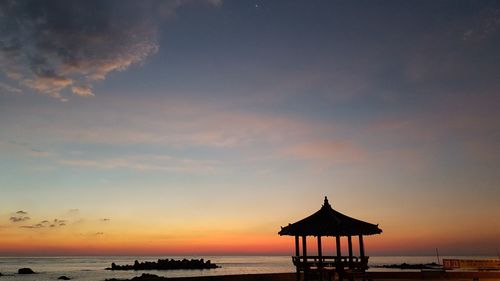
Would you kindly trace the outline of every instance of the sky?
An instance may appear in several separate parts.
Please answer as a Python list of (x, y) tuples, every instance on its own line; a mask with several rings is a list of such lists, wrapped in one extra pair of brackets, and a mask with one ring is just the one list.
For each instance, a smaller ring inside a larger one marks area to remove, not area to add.
[[(320, 209), (325, 195), (337, 211), (380, 226), (384, 233), (365, 238), (367, 255), (433, 255), (438, 247), (441, 255), (496, 255), (500, 242), (500, 4), (494, 1), (259, 1), (252, 0), (104, 1), (21, 1), (1, 0), (0, 13), (0, 256), (66, 255), (293, 254), (293, 238), (277, 234), (281, 227), (299, 220)], [(333, 251), (327, 241), (324, 252)]]

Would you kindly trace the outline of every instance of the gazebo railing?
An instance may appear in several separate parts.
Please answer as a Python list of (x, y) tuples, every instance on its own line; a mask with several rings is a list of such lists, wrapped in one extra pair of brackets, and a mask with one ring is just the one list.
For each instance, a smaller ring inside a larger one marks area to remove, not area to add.
[(368, 267), (368, 256), (363, 257), (351, 256), (353, 257), (345, 256), (294, 256), (293, 255), (292, 260), (294, 265), (300, 270), (318, 268), (335, 268), (336, 270), (343, 269), (359, 269), (366, 270)]

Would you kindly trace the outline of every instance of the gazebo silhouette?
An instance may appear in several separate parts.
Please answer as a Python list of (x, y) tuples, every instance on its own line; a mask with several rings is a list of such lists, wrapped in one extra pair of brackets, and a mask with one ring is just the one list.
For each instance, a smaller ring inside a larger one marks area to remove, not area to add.
[[(363, 239), (363, 235), (382, 234), (382, 230), (376, 225), (352, 218), (334, 210), (329, 203), (325, 195), (324, 203), (321, 209), (312, 215), (285, 227), (281, 227), (281, 231), (277, 234), (284, 235), (295, 236), (295, 254), (292, 258), (293, 263), (296, 267), (297, 277), (297, 281), (300, 281), (301, 273), (303, 273), (304, 281), (308, 281), (310, 273), (319, 273), (319, 280), (323, 280), (323, 273), (328, 272), (331, 279), (332, 273), (337, 273), (340, 281), (347, 276), (351, 281), (356, 273), (364, 273), (368, 266), (368, 258), (365, 254)], [(322, 256), (322, 236), (336, 237), (336, 256)], [(307, 253), (306, 236), (316, 236), (318, 245), (318, 256), (309, 256)], [(348, 244), (348, 256), (342, 256), (341, 249), (341, 236), (347, 236)], [(359, 244), (359, 257), (353, 256), (352, 243), (352, 236), (358, 236)], [(302, 237), (302, 255), (300, 255), (299, 237)]]

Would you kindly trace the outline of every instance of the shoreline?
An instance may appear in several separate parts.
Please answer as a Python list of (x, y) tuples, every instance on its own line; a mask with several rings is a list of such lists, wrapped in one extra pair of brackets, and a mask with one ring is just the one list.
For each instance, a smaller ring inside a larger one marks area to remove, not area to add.
[[(443, 280), (466, 281), (486, 279), (487, 280), (500, 280), (500, 271), (416, 271), (408, 272), (386, 271), (379, 271), (375, 272), (366, 272), (363, 279), (372, 280), (398, 280), (402, 281), (407, 280)], [(154, 277), (136, 277), (132, 279), (122, 278), (117, 278), (105, 279), (108, 281), (161, 281), (165, 280), (172, 281), (296, 281), (296, 272), (289, 272), (287, 273), (268, 273), (219, 275), (207, 276), (175, 277), (164, 277), (158, 276)], [(362, 280), (361, 276), (357, 276), (354, 280)], [(0, 277), (0, 281), (5, 277), (12, 275), (4, 275)], [(105, 280), (93, 280), (96, 281), (105, 281)], [(310, 279), (312, 281), (316, 279)]]

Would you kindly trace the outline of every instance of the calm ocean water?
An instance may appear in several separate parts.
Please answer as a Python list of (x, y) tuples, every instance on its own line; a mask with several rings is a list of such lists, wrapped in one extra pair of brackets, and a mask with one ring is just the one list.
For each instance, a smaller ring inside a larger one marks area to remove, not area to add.
[[(202, 256), (206, 260), (210, 260), (221, 266), (221, 268), (205, 270), (134, 271), (115, 271), (103, 270), (114, 262), (118, 264), (132, 264), (136, 259), (140, 261), (155, 261), (159, 258), (172, 258), (176, 259), (189, 258), (201, 258), (188, 256), (181, 257), (171, 256), (151, 257), (106, 256), (102, 257), (46, 257), (26, 258), (0, 257), (0, 272), (6, 276), (0, 276), (0, 281), (27, 281), (56, 280), (59, 276), (64, 275), (79, 281), (101, 281), (107, 278), (131, 278), (146, 272), (168, 277), (206, 276), (215, 275), (268, 273), (281, 273), (294, 271), (290, 256)], [(430, 256), (375, 256), (370, 258), (370, 265), (376, 265), (400, 263), (427, 263), (436, 261), (436, 257)], [(38, 273), (34, 275), (17, 275), (17, 270), (23, 267), (29, 267)], [(443, 257), (447, 258), (488, 258), (486, 257)], [(387, 269), (370, 268), (371, 271), (383, 270), (387, 271)]]

